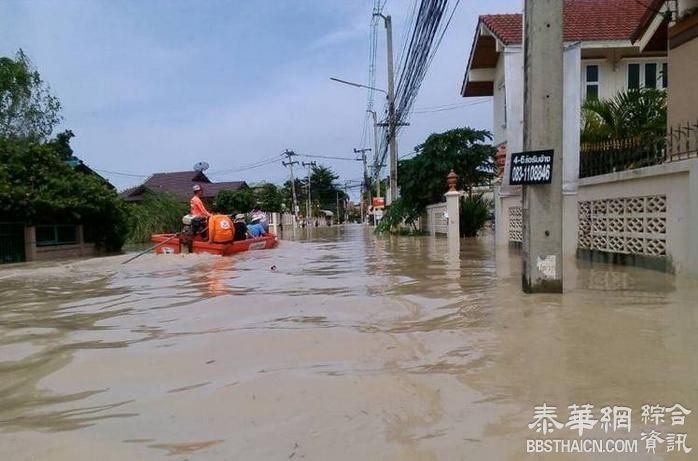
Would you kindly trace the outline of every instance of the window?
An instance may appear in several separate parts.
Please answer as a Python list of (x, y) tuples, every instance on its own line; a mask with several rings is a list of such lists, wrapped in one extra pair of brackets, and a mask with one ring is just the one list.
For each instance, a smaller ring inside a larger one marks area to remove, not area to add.
[(628, 89), (640, 89), (640, 64), (628, 64)]
[(650, 88), (665, 89), (668, 83), (667, 64), (659, 62), (646, 62), (642, 63), (629, 63), (627, 69), (627, 88), (631, 89)]
[(38, 225), (36, 228), (36, 241), (37, 246), (50, 246), (70, 244), (77, 244), (77, 226), (73, 225)]
[(585, 70), (585, 95), (586, 99), (590, 99), (597, 100), (599, 96), (599, 65), (587, 65)]

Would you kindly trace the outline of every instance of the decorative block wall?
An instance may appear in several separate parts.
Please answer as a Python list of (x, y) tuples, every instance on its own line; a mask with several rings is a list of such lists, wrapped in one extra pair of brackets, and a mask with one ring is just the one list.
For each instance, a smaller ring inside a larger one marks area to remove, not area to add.
[(521, 243), (522, 241), (522, 210), (521, 206), (516, 206), (508, 208), (509, 218), (509, 241)]
[(578, 248), (596, 250), (613, 253), (634, 254), (653, 256), (666, 256), (667, 216), (667, 200), (665, 195), (652, 195), (654, 196), (626, 197), (578, 202)]

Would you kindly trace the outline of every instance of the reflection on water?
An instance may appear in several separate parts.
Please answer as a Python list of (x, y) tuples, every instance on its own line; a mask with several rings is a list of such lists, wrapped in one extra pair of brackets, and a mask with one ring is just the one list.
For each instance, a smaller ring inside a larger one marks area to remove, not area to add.
[[(289, 232), (277, 249), (224, 258), (204, 255), (148, 255), (121, 266), (122, 257), (0, 269), (0, 443), (10, 459), (447, 459), (527, 459), (524, 439), (535, 437), (528, 428), (534, 406), (546, 402), (564, 409), (570, 404), (625, 405), (638, 409), (647, 402), (698, 408), (698, 321), (696, 284), (655, 272), (628, 268), (568, 263), (566, 269), (567, 294), (524, 296), (520, 290), (520, 260), (515, 250), (495, 253), (491, 237), (462, 242), (460, 259), (446, 255), (447, 240), (428, 237), (377, 238), (361, 225)], [(687, 418), (685, 432), (698, 438), (695, 419)], [(637, 459), (639, 455), (617, 456), (612, 459)], [(544, 459), (574, 459), (550, 454)], [(639, 418), (632, 432), (639, 438)]]

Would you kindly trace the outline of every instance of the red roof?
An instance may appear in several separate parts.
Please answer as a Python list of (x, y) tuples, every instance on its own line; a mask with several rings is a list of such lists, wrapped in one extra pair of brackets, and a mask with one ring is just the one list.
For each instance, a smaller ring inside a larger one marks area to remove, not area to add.
[[(565, 41), (594, 41), (617, 40), (629, 40), (640, 24), (647, 11), (647, 6), (642, 2), (634, 0), (565, 0), (563, 13), (564, 17), (564, 27), (563, 36)], [(522, 44), (522, 14), (495, 14), (480, 16), (480, 20), (506, 45)]]

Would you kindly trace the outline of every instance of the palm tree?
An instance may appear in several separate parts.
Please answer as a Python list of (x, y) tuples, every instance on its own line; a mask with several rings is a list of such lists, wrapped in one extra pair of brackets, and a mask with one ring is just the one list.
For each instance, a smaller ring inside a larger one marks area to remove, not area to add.
[(620, 93), (613, 98), (602, 100), (587, 99), (582, 107), (582, 123), (581, 142), (591, 142), (627, 139), (631, 138), (641, 142), (651, 141), (664, 136), (666, 132), (666, 93), (661, 90), (653, 89), (628, 90)]

